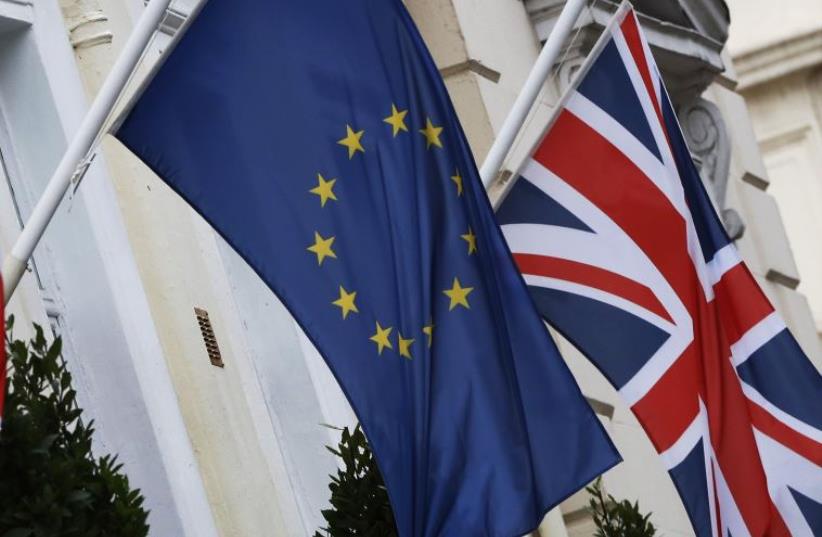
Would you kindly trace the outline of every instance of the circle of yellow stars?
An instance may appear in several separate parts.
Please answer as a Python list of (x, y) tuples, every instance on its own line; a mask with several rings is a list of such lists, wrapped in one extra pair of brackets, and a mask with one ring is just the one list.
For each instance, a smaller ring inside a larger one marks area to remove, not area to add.
[[(408, 360), (413, 360), (412, 347), (417, 341), (415, 337), (404, 337), (401, 331), (392, 326), (383, 326), (379, 321), (375, 321), (375, 332), (368, 338), (374, 345), (378, 356), (382, 356), (384, 351), (395, 351), (402, 357)], [(450, 288), (442, 290), (442, 294), (448, 299), (448, 312), (461, 308), (470, 309), (469, 295), (474, 291), (474, 287), (466, 286), (455, 275)], [(314, 231), (314, 242), (308, 246), (307, 250), (316, 256), (318, 266), (322, 266), (327, 259), (339, 259), (333, 247), (336, 236), (330, 235), (325, 237), (318, 231)], [(339, 202), (335, 189), (337, 178), (326, 178), (320, 173), (316, 173), (316, 185), (307, 192), (318, 197), (321, 209), (325, 208), (329, 201)], [(336, 142), (347, 150), (348, 159), (352, 160), (357, 154), (366, 152), (363, 142), (365, 129), (356, 130), (351, 124), (346, 124), (344, 137)], [(330, 304), (339, 309), (343, 321), (353, 314), (360, 314), (356, 302), (358, 293), (339, 284), (338, 295)], [(392, 138), (396, 138), (403, 133), (411, 133), (406, 122), (409, 111), (392, 103), (389, 115), (382, 120), (391, 128)], [(424, 138), (427, 150), (443, 148), (441, 139), (444, 128), (435, 124), (430, 117), (426, 117), (423, 128), (417, 130)], [(470, 226), (466, 232), (459, 237), (467, 244), (467, 255), (471, 256), (477, 252), (477, 237)], [(419, 343), (431, 348), (433, 344), (435, 323), (431, 320), (420, 329), (424, 341)], [(454, 184), (454, 192), (457, 197), (463, 196), (463, 181), (460, 171), (456, 169), (450, 179)]]

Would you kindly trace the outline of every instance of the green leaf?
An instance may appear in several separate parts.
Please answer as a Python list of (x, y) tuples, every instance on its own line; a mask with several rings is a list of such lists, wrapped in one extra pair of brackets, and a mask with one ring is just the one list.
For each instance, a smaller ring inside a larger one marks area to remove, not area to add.
[(326, 446), (329, 452), (341, 459), (343, 466), (335, 476), (330, 476), (331, 482), (329, 486), (331, 493), (330, 503), (332, 507), (321, 512), (327, 523), (327, 527), (318, 529), (314, 537), (347, 537), (351, 536), (384, 537), (397, 537), (397, 530), (384, 483), (366, 438), (359, 424), (352, 432), (348, 428), (336, 429), (341, 431), (341, 440), (336, 448)]
[(590, 486), (585, 489), (590, 494), (589, 507), (596, 529), (594, 537), (652, 537), (656, 534), (656, 530), (650, 522), (650, 513), (642, 516), (637, 500), (633, 504), (627, 500), (618, 501), (610, 494), (605, 498), (600, 477)]
[(147, 511), (142, 507), (143, 498), (138, 490), (132, 490), (120, 464), (115, 456), (106, 455), (96, 460), (91, 451), (93, 424), (84, 425), (82, 409), (77, 405), (75, 392), (71, 386), (72, 378), (61, 355), (61, 338), (49, 344), (42, 328), (34, 326), (34, 336), (28, 343), (13, 339), (9, 330), (13, 323), (7, 323), (6, 342), (11, 366), (8, 373), (9, 385), (3, 425), (0, 435), (0, 537), (144, 537), (148, 534)]
[(19, 528), (14, 528), (4, 533), (1, 537), (28, 537), (33, 534), (31, 528), (23, 528), (17, 527)]

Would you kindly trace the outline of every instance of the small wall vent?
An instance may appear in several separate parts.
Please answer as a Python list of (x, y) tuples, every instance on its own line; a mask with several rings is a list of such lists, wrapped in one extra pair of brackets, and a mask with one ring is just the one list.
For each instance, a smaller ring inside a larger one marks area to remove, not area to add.
[(222, 360), (221, 353), (210, 321), (208, 312), (203, 309), (194, 307), (194, 310), (208, 355), (212, 365), (223, 368), (224, 364)]

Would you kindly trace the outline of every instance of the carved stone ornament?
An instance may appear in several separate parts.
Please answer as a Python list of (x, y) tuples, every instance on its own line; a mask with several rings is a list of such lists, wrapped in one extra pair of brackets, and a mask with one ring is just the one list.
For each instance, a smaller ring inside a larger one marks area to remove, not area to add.
[(701, 97), (679, 108), (679, 119), (690, 150), (700, 164), (700, 175), (707, 185), (727, 231), (732, 240), (736, 240), (743, 235), (745, 228), (744, 222), (736, 210), (726, 207), (726, 198), (729, 174), (731, 147), (726, 127), (718, 107)]
[(556, 68), (554, 77), (556, 81), (558, 94), (560, 95), (564, 94), (575, 79), (578, 72), (585, 60), (585, 56), (578, 53), (567, 59)]

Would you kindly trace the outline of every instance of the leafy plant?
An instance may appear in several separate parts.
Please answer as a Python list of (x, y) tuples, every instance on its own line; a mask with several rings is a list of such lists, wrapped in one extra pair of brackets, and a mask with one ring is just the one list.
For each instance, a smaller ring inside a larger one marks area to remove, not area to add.
[(96, 459), (92, 454), (93, 421), (86, 423), (76, 401), (76, 393), (72, 388), (72, 378), (61, 356), (61, 338), (49, 344), (41, 327), (35, 325), (35, 335), (28, 343), (12, 338), (14, 318), (10, 317), (7, 324), (7, 346), (10, 365), (2, 430), (0, 434), (0, 537), (144, 537), (148, 534), (147, 511), (142, 507), (143, 499), (139, 490), (132, 490), (117, 458), (108, 455)]
[(315, 537), (349, 537), (354, 536), (377, 537), (397, 537), (398, 533), (385, 485), (369, 445), (361, 428), (358, 424), (352, 434), (347, 427), (341, 430), (341, 439), (336, 449), (327, 445), (327, 449), (342, 460), (344, 468), (337, 471), (337, 476), (330, 476), (331, 509), (321, 511), (328, 526), (315, 533)]
[(594, 484), (586, 489), (591, 495), (589, 506), (597, 529), (594, 537), (652, 537), (656, 535), (656, 529), (650, 521), (650, 514), (644, 515), (639, 511), (638, 501), (631, 504), (629, 500), (616, 501), (612, 495), (608, 494), (606, 499), (602, 489), (601, 477)]
[[(364, 433), (358, 425), (351, 433), (348, 428), (341, 429), (341, 439), (336, 449), (327, 445), (328, 450), (342, 460), (343, 466), (331, 480), (330, 484), (332, 508), (321, 511), (328, 526), (316, 532), (314, 537), (397, 537), (396, 525), (384, 483)], [(595, 537), (654, 537), (657, 531), (650, 521), (650, 514), (644, 515), (640, 512), (638, 502), (632, 503), (626, 500), (619, 502), (611, 495), (604, 495), (600, 477), (594, 484), (586, 489), (591, 495), (589, 506), (596, 528)]]

